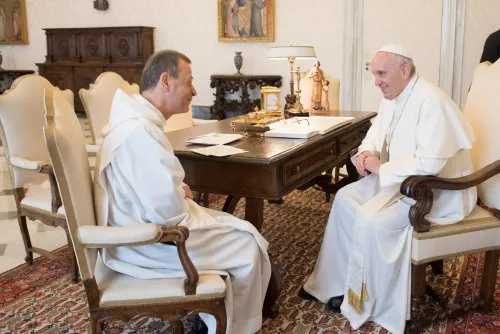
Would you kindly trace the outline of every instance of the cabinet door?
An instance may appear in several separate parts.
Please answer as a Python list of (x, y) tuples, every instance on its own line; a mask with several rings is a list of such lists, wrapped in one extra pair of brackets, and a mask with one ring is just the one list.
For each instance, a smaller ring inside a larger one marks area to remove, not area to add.
[(51, 59), (49, 60), (53, 62), (64, 61), (72, 61), (77, 60), (76, 39), (74, 33), (64, 32), (57, 33), (51, 34), (47, 36), (48, 40), (48, 54)]
[(44, 77), (53, 85), (63, 90), (66, 89), (71, 89), (74, 93), (73, 78), (73, 73), (71, 67), (46, 67), (40, 66), (39, 71), (40, 75)]
[(130, 61), (137, 60), (139, 53), (139, 39), (138, 34), (134, 32), (120, 31), (115, 31), (109, 35), (111, 58), (111, 62), (125, 62)]
[(75, 110), (78, 112), (84, 112), (83, 106), (80, 100), (79, 95), (79, 90), (82, 88), (89, 89), (90, 84), (94, 83), (98, 75), (103, 72), (103, 67), (74, 67), (74, 82), (75, 104)]
[(105, 34), (100, 32), (86, 32), (78, 35), (78, 43), (81, 62), (86, 63), (98, 62), (100, 63), (109, 61), (109, 56), (107, 50)]

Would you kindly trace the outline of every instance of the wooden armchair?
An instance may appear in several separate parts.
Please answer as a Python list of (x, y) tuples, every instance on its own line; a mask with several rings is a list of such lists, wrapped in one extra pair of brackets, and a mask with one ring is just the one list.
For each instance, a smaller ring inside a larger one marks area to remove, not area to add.
[[(433, 292), (426, 284), (425, 278), (426, 264), (450, 257), (486, 251), (479, 301), (467, 308), (481, 307), (486, 313), (492, 309), (500, 252), (500, 148), (497, 144), (498, 123), (500, 125), (500, 100), (497, 95), (500, 90), (500, 61), (492, 65), (488, 63), (482, 63), (477, 68), (464, 112), (475, 130), (476, 140), (473, 145), (471, 156), (476, 172), (462, 178), (446, 179), (429, 176), (413, 176), (406, 179), (401, 186), (401, 193), (417, 200), (410, 210), (409, 217), (414, 229), (412, 248), (412, 318), (410, 330), (419, 328), (429, 322), (445, 317), (453, 317), (461, 315), (467, 309), (459, 305), (449, 304)], [(478, 186), (479, 205), (474, 208), (473, 212), (462, 221), (451, 225), (432, 225), (424, 218), (431, 210), (433, 199), (433, 189), (457, 190), (473, 187)], [(427, 317), (421, 317), (418, 311), (427, 290), (441, 304), (442, 310)]]
[[(69, 244), (71, 244), (66, 223), (65, 211), (62, 205), (52, 169), (49, 163), (49, 155), (44, 142), (43, 130), (44, 120), (44, 90), (53, 87), (45, 78), (37, 75), (26, 75), (18, 78), (14, 81), (10, 89), (0, 96), (0, 128), (3, 140), (5, 153), (13, 186), (13, 191), (16, 204), (18, 221), (26, 252), (26, 261), (30, 266), (33, 261), (33, 252), (64, 263), (70, 262), (71, 277), (75, 283), (78, 279), (77, 263), (73, 253), (70, 250), (70, 259), (60, 259), (48, 251), (33, 245), (29, 233), (26, 218), (39, 221), (49, 226), (61, 227), (65, 230)], [(67, 90), (62, 93), (69, 103), (73, 103), (73, 93)]]
[[(186, 227), (168, 227), (151, 224), (140, 224), (130, 227), (97, 226), (94, 206), (91, 176), (85, 149), (85, 138), (72, 107), (64, 98), (58, 89), (48, 88), (45, 94), (46, 119), (45, 138), (66, 210), (71, 241), (77, 258), (88, 301), (91, 318), (92, 333), (100, 333), (102, 321), (115, 317), (126, 321), (136, 315), (149, 315), (170, 320), (176, 333), (183, 333), (181, 318), (187, 314), (201, 312), (213, 314), (217, 321), (217, 333), (225, 333), (227, 320), (224, 301), (226, 290), (224, 280), (218, 275), (203, 275), (199, 276), (187, 253), (185, 244), (190, 232)], [(98, 250), (102, 248), (150, 244), (159, 242), (175, 244), (186, 278), (149, 279), (143, 280), (116, 272), (106, 266), (101, 259)]]

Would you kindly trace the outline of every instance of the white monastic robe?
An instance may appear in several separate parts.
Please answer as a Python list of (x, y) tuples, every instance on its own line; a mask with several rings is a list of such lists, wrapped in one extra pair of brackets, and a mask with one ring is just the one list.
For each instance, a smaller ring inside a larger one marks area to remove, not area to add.
[[(271, 273), (270, 263), (267, 251), (268, 243), (252, 225), (229, 214), (201, 207), (191, 200), (185, 198), (183, 187), (184, 171), (163, 131), (165, 119), (157, 109), (140, 95), (128, 95), (119, 89), (114, 98), (109, 122), (103, 130), (103, 140), (96, 165), (95, 182), (95, 199), (99, 225), (128, 226), (151, 223), (170, 226), (182, 225), (189, 228), (190, 236), (186, 244), (189, 255), (200, 274), (226, 274), (227, 293), (225, 302), (228, 319), (228, 333), (256, 333), (262, 326), (262, 308)], [(161, 244), (103, 249), (101, 254), (105, 264), (116, 271), (143, 279), (185, 276), (175, 247)], [(212, 316), (202, 315), (211, 333), (215, 331), (215, 322)]]
[[(346, 296), (340, 310), (349, 320), (353, 328), (357, 328), (370, 319), (394, 333), (403, 333), (410, 306), (410, 280), (412, 228), (408, 216), (409, 208), (415, 201), (399, 194), (400, 183), (409, 175), (436, 175), (440, 177), (460, 177), (470, 174), (472, 170), (469, 153), (474, 138), (471, 128), (456, 106), (441, 90), (415, 75), (398, 97), (392, 101), (383, 99), (378, 114), (358, 150), (358, 154), (368, 151), (380, 157), (383, 149), (388, 148), (388, 161), (382, 164), (378, 175), (370, 175), (341, 189), (336, 195), (329, 218), (319, 256), (313, 272), (303, 288), (325, 304), (333, 296)], [(432, 210), (426, 218), (433, 224), (451, 224), (461, 220), (473, 210), (477, 197), (476, 188), (457, 191), (435, 190)]]

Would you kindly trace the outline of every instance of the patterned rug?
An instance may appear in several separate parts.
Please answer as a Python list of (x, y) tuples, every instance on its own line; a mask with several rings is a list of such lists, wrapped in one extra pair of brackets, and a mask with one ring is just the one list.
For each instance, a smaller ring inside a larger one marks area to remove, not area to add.
[[(261, 333), (387, 333), (387, 331), (373, 323), (368, 323), (355, 332), (343, 316), (329, 311), (319, 302), (305, 301), (297, 297), (297, 292), (312, 270), (318, 254), (331, 203), (325, 203), (324, 193), (311, 188), (305, 191), (296, 191), (285, 197), (285, 204), (265, 204), (263, 235), (271, 242), (270, 250), (274, 261), (281, 270), (283, 289), (279, 301), (280, 313), (277, 318), (265, 320)], [(68, 268), (52, 261), (40, 258), (30, 267), (24, 265), (4, 274), (0, 275), (0, 333), (89, 333), (89, 316), (85, 293), (82, 284), (72, 284), (68, 277)], [(483, 260), (482, 256), (459, 257), (445, 262), (444, 274), (429, 277), (430, 283), (440, 292), (445, 294), (451, 301), (469, 303), (477, 297)], [(468, 333), (500, 333), (500, 270), (496, 288), (494, 312), (487, 314), (469, 312), (463, 317), (455, 320), (438, 322), (423, 330), (422, 333), (464, 334)], [(172, 333), (168, 322), (146, 317), (136, 317), (127, 324), (119, 322), (108, 324), (105, 333)], [(222, 208), (222, 197), (215, 196), (211, 207)], [(236, 210), (236, 215), (243, 216), (244, 205), (240, 203)], [(185, 319), (186, 333), (191, 329), (192, 319)], [(62, 256), (67, 256), (67, 248), (57, 251)]]

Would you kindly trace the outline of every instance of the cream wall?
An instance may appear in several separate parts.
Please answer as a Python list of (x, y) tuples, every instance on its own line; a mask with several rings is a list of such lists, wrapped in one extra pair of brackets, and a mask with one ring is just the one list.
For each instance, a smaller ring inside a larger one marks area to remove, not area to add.
[[(169, 0), (109, 0), (110, 8), (104, 12), (93, 9), (93, 0), (26, 0), (29, 44), (24, 46), (0, 46), (4, 59), (3, 68), (36, 69), (35, 62), (43, 62), (46, 54), (46, 41), (42, 28), (143, 25), (155, 27), (155, 49), (173, 48), (183, 52), (191, 58), (198, 96), (193, 99), (193, 104), (212, 105), (214, 92), (209, 86), (209, 78), (211, 74), (231, 74), (235, 72), (233, 57), (235, 51), (241, 51), (244, 58), (242, 72), (246, 74), (278, 74), (283, 76), (282, 97), (289, 91), (289, 67), (286, 61), (270, 61), (266, 57), (268, 47), (292, 44), (299, 45), (313, 45), (324, 70), (331, 76), (340, 77), (341, 73), (343, 51), (342, 47), (344, 8), (344, 0), (276, 0), (276, 42), (251, 42), (241, 43), (217, 42), (217, 2), (213, 0), (193, 0), (189, 1)], [(312, 67), (312, 61), (297, 61), (297, 65)]]
[(463, 70), (462, 85), (462, 96), (461, 105), (464, 106), (466, 101), (466, 96), (472, 81), (475, 68), (479, 63), (486, 38), (493, 32), (500, 29), (500, 22), (499, 18), (500, 10), (500, 0), (467, 0), (466, 5), (465, 31), (464, 38)]

